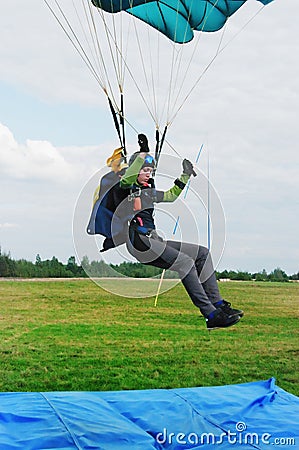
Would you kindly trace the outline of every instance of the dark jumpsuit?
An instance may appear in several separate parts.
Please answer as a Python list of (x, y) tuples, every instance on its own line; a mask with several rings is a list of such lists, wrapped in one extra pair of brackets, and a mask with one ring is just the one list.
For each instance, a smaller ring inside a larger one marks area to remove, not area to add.
[(133, 193), (132, 200), (134, 202), (134, 188), (140, 197), (142, 206), (130, 222), (129, 229), (129, 237), (126, 243), (129, 253), (142, 263), (165, 269), (169, 269), (177, 272), (186, 290), (195, 306), (199, 308), (202, 314), (206, 317), (217, 308), (213, 305), (222, 300), (219, 290), (209, 250), (205, 247), (195, 244), (162, 239), (155, 231), (154, 214), (154, 203), (174, 201), (180, 194), (189, 178), (187, 174), (182, 174), (180, 178), (175, 181), (175, 185), (168, 191), (157, 191), (152, 178), (147, 185), (140, 186), (137, 182), (138, 174), (145, 160), (138, 156), (122, 177), (120, 183), (121, 188), (126, 189), (130, 186)]

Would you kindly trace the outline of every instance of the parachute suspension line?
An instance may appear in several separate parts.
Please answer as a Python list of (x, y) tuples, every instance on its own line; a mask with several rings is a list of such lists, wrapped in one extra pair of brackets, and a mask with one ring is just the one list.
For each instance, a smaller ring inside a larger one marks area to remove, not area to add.
[(175, 52), (176, 48), (174, 43), (172, 46), (173, 46), (172, 56), (171, 63), (170, 75), (168, 91), (167, 110), (167, 121), (169, 121), (170, 109), (171, 96), (173, 80), (174, 66), (175, 56)]
[[(170, 109), (172, 105), (172, 98), (175, 92), (181, 67), (183, 51), (183, 46), (178, 47), (175, 42), (173, 42), (172, 45), (172, 56), (170, 76), (168, 92), (167, 121), (169, 124), (170, 113)], [(175, 41), (177, 36), (177, 29), (179, 13), (180, 4), (180, 0), (177, 0), (176, 17), (176, 23), (175, 28), (174, 41)], [(190, 19), (191, 14), (191, 10), (194, 0), (192, 0), (190, 7), (190, 13), (185, 7), (185, 12), (187, 13), (188, 19)], [(186, 23), (184, 34), (184, 41), (186, 36), (188, 25), (189, 20)], [(176, 71), (176, 75), (174, 75), (174, 71)]]
[[(200, 75), (183, 100), (180, 106), (178, 107), (176, 112), (171, 121), (172, 123), (173, 121), (188, 99), (205, 74), (215, 61), (219, 54), (223, 51), (225, 47), (220, 48), (223, 40), (226, 27), (224, 26), (221, 33), (220, 40), (217, 47), (215, 54), (211, 59), (210, 61), (203, 70)], [(187, 71), (186, 74), (184, 75), (187, 75)], [(190, 63), (191, 65), (191, 60)]]
[[(113, 107), (114, 112), (113, 117), (114, 122), (118, 115), (119, 122), (117, 121), (118, 127), (116, 127), (118, 135), (120, 135), (119, 128), (119, 123), (122, 130), (120, 141), (123, 147), (125, 155), (126, 156), (125, 124), (127, 124), (137, 133), (136, 128), (126, 119), (124, 112), (124, 79), (126, 70), (130, 75), (137, 88), (140, 95), (143, 99), (144, 103), (146, 104), (145, 98), (142, 97), (142, 93), (138, 86), (136, 81), (133, 76), (133, 74), (126, 61), (126, 57), (129, 46), (130, 26), (127, 31), (126, 47), (124, 56), (124, 39), (122, 14), (117, 16), (120, 17), (121, 25), (119, 36), (118, 37), (116, 23), (114, 18), (114, 14), (112, 14), (113, 31), (111, 31), (105, 18), (105, 12), (101, 9), (97, 8), (97, 11), (103, 23), (113, 65), (114, 71), (116, 75), (120, 96), (120, 107)], [(111, 0), (111, 8), (113, 11), (113, 4)], [(114, 102), (116, 106), (118, 102)], [(112, 94), (113, 95), (112, 89), (110, 89)], [(131, 26), (132, 20), (129, 25)]]
[[(103, 72), (107, 81), (107, 86), (104, 90), (106, 95), (111, 98), (116, 106), (117, 104), (115, 99), (113, 90), (111, 84), (110, 78), (107, 69), (105, 61), (104, 54), (101, 48), (100, 42), (98, 38), (98, 34), (96, 24), (92, 7), (90, 2), (88, 2), (89, 16), (86, 12), (86, 19), (89, 27), (90, 33), (91, 38), (94, 46), (95, 52), (98, 57), (98, 59), (101, 63), (102, 68), (102, 72)], [(82, 1), (84, 10), (86, 11), (84, 0), (80, 0)], [(109, 88), (109, 95), (108, 92), (108, 86)]]
[(163, 110), (161, 110), (161, 102), (160, 87), (160, 83), (162, 79), (163, 81), (163, 71), (162, 73), (160, 72), (161, 68), (160, 64), (161, 52), (160, 44), (161, 42), (160, 37), (160, 33), (157, 33), (157, 59), (156, 57), (157, 65), (156, 73), (157, 85), (157, 89), (158, 93), (156, 101), (157, 101), (157, 121), (158, 127), (160, 123), (161, 124), (163, 116)]
[[(135, 36), (138, 48), (142, 69), (146, 87), (148, 94), (148, 100), (144, 94), (142, 94), (142, 97), (145, 104), (152, 119), (158, 129), (159, 125), (157, 115), (157, 111), (155, 89), (155, 84), (153, 80), (153, 67), (151, 49), (151, 41), (149, 34), (149, 26), (147, 26), (147, 39), (140, 39), (139, 33), (137, 28), (136, 21), (133, 21), (135, 33)], [(143, 44), (146, 40), (147, 42), (148, 49), (147, 53), (149, 54), (149, 67), (147, 67), (145, 61), (144, 57), (144, 53), (141, 43), (142, 40)], [(133, 76), (133, 80), (139, 92), (141, 92), (141, 89), (138, 85), (134, 77)], [(158, 38), (159, 40), (159, 33)]]
[(220, 39), (214, 56), (204, 69), (197, 80), (194, 85), (190, 90), (187, 95), (183, 100), (183, 101), (180, 106), (176, 109), (176, 106), (180, 95), (190, 67), (194, 57), (200, 40), (200, 35), (198, 38), (196, 44), (193, 51), (188, 65), (181, 83), (181, 86), (179, 90), (175, 101), (175, 105), (174, 110), (175, 108), (176, 112), (170, 122), (172, 123), (180, 110), (181, 110), (184, 104), (187, 100), (199, 82), (203, 77), (215, 60), (221, 51), (220, 48), (221, 48), (221, 44), (223, 40), (226, 28), (225, 26), (224, 26), (221, 32)]
[[(115, 73), (120, 94), (120, 107), (114, 106), (117, 105), (113, 95), (113, 90), (106, 70), (104, 58), (102, 58), (103, 67), (105, 68), (105, 72), (107, 76), (108, 85), (109, 85), (110, 94), (106, 91), (110, 110), (112, 114), (114, 124), (119, 138), (120, 144), (123, 148), (124, 155), (126, 156), (125, 130), (124, 107), (124, 103), (123, 84), (124, 78), (120, 56), (122, 51), (122, 31), (121, 29), (120, 50), (118, 48), (117, 41), (118, 43), (114, 16), (112, 16), (113, 30), (114, 35), (112, 36), (110, 29), (108, 32), (108, 26), (103, 12), (98, 11), (103, 22), (107, 40), (109, 46), (111, 58)], [(89, 3), (90, 15), (92, 21), (95, 39), (99, 53), (103, 54), (100, 44), (93, 14)], [(111, 96), (112, 96), (114, 104), (112, 103)]]
[[(158, 129), (162, 122), (163, 117), (165, 113), (165, 110), (167, 106), (167, 98), (165, 95), (163, 105), (159, 104), (161, 105), (159, 111), (160, 118), (159, 119), (157, 115), (157, 128), (158, 126)], [(158, 67), (160, 70), (160, 45), (161, 39), (166, 39), (162, 36), (160, 32), (157, 33), (158, 56)], [(165, 29), (167, 29), (167, 24), (165, 21), (163, 12), (160, 5), (160, 2), (155, 2), (157, 3), (157, 7), (160, 13)], [(160, 83), (162, 82), (162, 86), (163, 88), (163, 83), (165, 76), (162, 72), (162, 76), (160, 76), (159, 70), (157, 74), (159, 84), (158, 88), (158, 92), (161, 92)], [(156, 103), (158, 106), (158, 96), (156, 99)], [(155, 86), (155, 85), (153, 80), (153, 90)], [(159, 96), (159, 101), (161, 97), (161, 93)], [(166, 127), (167, 125), (167, 118), (166, 120)], [(150, 43), (150, 38), (149, 41)]]
[[(162, 118), (165, 117), (165, 122), (168, 127), (169, 123), (169, 119), (168, 116), (169, 116), (171, 91), (172, 79), (173, 68), (171, 68), (169, 75), (168, 86), (166, 89), (166, 94), (164, 97), (163, 104), (161, 107), (160, 114), (161, 120), (158, 122), (160, 123), (162, 122)], [(173, 47), (173, 52), (178, 51), (175, 47), (175, 43), (171, 42), (171, 44)], [(166, 77), (164, 75), (163, 73), (162, 80)], [(163, 90), (163, 85), (162, 88)]]
[[(217, 0), (213, 5), (209, 13), (205, 18), (202, 27), (202, 32), (198, 33), (195, 44), (188, 63), (186, 67), (183, 75), (181, 79), (180, 86), (178, 89), (173, 105), (173, 110), (176, 111), (178, 101), (180, 97), (191, 65), (196, 53), (196, 51), (203, 35), (202, 33), (204, 30), (205, 25), (210, 15), (216, 7), (219, 1), (220, 0)], [(169, 122), (172, 123), (174, 119), (169, 119)], [(191, 11), (188, 16), (189, 20), (191, 16)], [(182, 60), (183, 51), (181, 54), (181, 58)], [(186, 37), (186, 33), (187, 29), (185, 32)], [(180, 64), (181, 66), (181, 62), (180, 60)], [(179, 71), (180, 70), (178, 70), (177, 75)], [(224, 31), (221, 32), (224, 33)], [(222, 36), (221, 39), (222, 41)]]
[[(123, 14), (120, 15), (121, 27), (120, 39), (121, 41), (120, 48), (120, 52), (118, 52), (118, 48), (116, 45), (116, 50), (118, 54), (120, 62), (120, 67), (122, 67), (120, 81), (121, 89), (123, 90), (124, 83), (125, 79), (126, 70), (127, 66), (126, 66), (125, 62), (127, 59), (128, 52), (129, 48), (129, 39), (131, 35), (131, 27), (132, 21), (131, 19), (128, 25), (126, 41), (126, 45), (124, 45), (123, 40)], [(125, 46), (125, 51), (124, 49)]]
[[(148, 91), (150, 91), (149, 83), (147, 73), (145, 68), (145, 64), (143, 56), (143, 52), (141, 46), (139, 37), (136, 24), (137, 23), (133, 22), (134, 26), (136, 40), (138, 47), (140, 57), (141, 61), (141, 65), (143, 70), (144, 77), (146, 85)], [(153, 110), (153, 105), (151, 105), (151, 108), (148, 107), (148, 110)], [(151, 112), (150, 112), (152, 119), (155, 121), (154, 117)], [(145, 98), (143, 98), (143, 99), (146, 105), (147, 104)], [(137, 88), (137, 84), (135, 82), (135, 84)]]
[(175, 148), (166, 138), (165, 141), (167, 144), (172, 150), (180, 159), (181, 160), (185, 159), (182, 156)]
[[(172, 91), (173, 93), (172, 97), (170, 102), (170, 96), (169, 94), (169, 98), (168, 111), (167, 118), (168, 124), (170, 121), (170, 109), (174, 110), (173, 109), (175, 106), (175, 102), (173, 102), (173, 98), (177, 89), (178, 81), (179, 79), (182, 62), (183, 54), (185, 49), (184, 46), (180, 46), (177, 52), (176, 60), (176, 64), (177, 68), (176, 69), (176, 73), (174, 79)], [(175, 43), (174, 46), (176, 45)]]
[[(153, 38), (151, 39), (149, 26), (147, 28), (148, 43), (149, 53), (150, 68), (151, 74), (151, 81), (153, 100), (154, 110), (154, 114), (156, 126), (159, 126), (158, 107), (158, 97), (156, 87), (154, 69), (154, 65), (152, 53), (152, 49), (153, 45), (151, 43), (153, 40)], [(160, 33), (157, 33), (157, 43), (159, 43)], [(159, 54), (158, 53), (157, 58), (158, 59), (159, 58)], [(157, 78), (157, 73), (156, 76)]]
[(163, 69), (163, 52), (161, 49), (163, 50), (163, 45), (161, 46), (161, 43), (164, 38), (164, 36), (159, 33), (157, 33), (157, 43), (158, 47), (157, 51), (158, 55), (157, 64), (157, 69), (158, 91), (158, 100), (159, 104), (158, 109), (158, 115), (159, 117), (158, 122), (161, 126), (163, 124), (168, 125), (167, 123), (167, 119), (165, 111), (166, 111), (166, 100), (165, 96), (164, 96), (160, 93), (163, 92), (163, 84), (165, 77), (165, 75)]
[[(111, 32), (108, 26), (104, 15), (104, 11), (102, 9), (98, 8), (97, 9), (98, 13), (102, 20), (110, 52), (112, 64), (114, 69), (114, 71), (119, 89), (121, 93), (121, 87), (120, 76), (117, 64), (116, 58), (118, 54), (121, 54), (121, 51), (118, 46), (116, 37), (115, 36), (113, 37)], [(112, 45), (112, 41), (115, 47), (115, 51), (116, 55), (115, 56), (114, 52)], [(114, 95), (112, 94), (113, 90), (110, 86), (111, 94)], [(114, 22), (114, 17), (113, 20)]]
[(124, 85), (124, 81), (125, 65), (121, 62), (124, 60), (123, 55), (123, 37), (122, 16), (120, 17), (121, 23), (120, 35), (118, 39), (114, 16), (112, 13), (112, 26), (113, 32), (109, 30), (107, 23), (104, 16), (104, 12), (97, 9), (103, 22), (112, 60), (113, 65), (116, 76), (118, 86), (120, 95), (120, 106), (118, 109), (118, 119), (117, 114), (114, 108), (112, 108), (111, 101), (109, 98), (109, 103), (110, 109), (112, 113), (115, 126), (119, 137), (120, 143), (123, 148), (123, 153), (126, 158), (127, 153), (126, 149), (125, 130), (124, 100), (124, 94), (123, 89)]
[[(118, 112), (119, 118), (118, 121), (117, 113), (111, 99), (111, 95), (115, 105), (117, 104), (115, 99), (113, 95), (113, 91), (107, 71), (103, 54), (98, 37), (98, 34), (93, 12), (91, 8), (91, 4), (88, 2), (89, 14), (88, 16), (85, 6), (84, 0), (82, 0), (85, 13), (90, 32), (90, 35), (94, 46), (95, 52), (98, 57), (98, 59), (101, 63), (106, 77), (110, 92), (110, 97), (106, 87), (105, 92), (107, 96), (109, 105), (113, 120), (119, 139), (121, 147), (123, 147), (124, 151), (124, 155), (126, 156), (125, 142), (124, 139), (125, 134), (124, 127), (123, 112), (124, 108), (123, 103), (123, 97), (121, 92), (121, 103), (120, 112)], [(122, 133), (121, 134), (119, 123), (122, 129)]]
[[(114, 36), (108, 26), (104, 16), (103, 10), (99, 10), (99, 8), (97, 8), (99, 14), (102, 20), (104, 25), (110, 51), (113, 62), (115, 73), (118, 73), (117, 69), (117, 65), (114, 60), (113, 55), (112, 46), (112, 42), (115, 48), (115, 52), (120, 61), (122, 61), (123, 67), (123, 78), (118, 77), (118, 83), (120, 91), (121, 96), (123, 95), (123, 91), (122, 87), (125, 70), (126, 69), (130, 76), (137, 89), (139, 94), (143, 101), (151, 117), (155, 122), (155, 119), (152, 113), (150, 108), (147, 103), (146, 99), (141, 90), (131, 70), (128, 65), (122, 52), (122, 48), (118, 45), (116, 33), (116, 28), (114, 25)], [(131, 125), (119, 110), (118, 113), (123, 116), (123, 121), (126, 121), (134, 131), (138, 132), (137, 131), (132, 124)], [(141, 47), (139, 41), (139, 51), (142, 56)], [(133, 0), (129, 0), (131, 1), (131, 8), (133, 4)], [(128, 49), (128, 40), (127, 42), (127, 46), (126, 53)], [(136, 25), (134, 21), (133, 22), (136, 30)], [(128, 28), (128, 36), (130, 32)], [(143, 67), (145, 67), (144, 62), (143, 63)], [(135, 35), (138, 35), (137, 31)], [(112, 6), (112, 0), (111, 1)]]
[(69, 29), (68, 31), (66, 27), (56, 13), (47, 0), (43, 0), (46, 5), (62, 29), (67, 37), (70, 41), (77, 52), (80, 56), (99, 85), (105, 92), (105, 85), (94, 68), (92, 63), (77, 37), (71, 25), (67, 19), (63, 11), (59, 5), (56, 0), (55, 3), (67, 25)]
[[(144, 56), (145, 53), (141, 44), (141, 42), (145, 42), (144, 37), (140, 38), (136, 22), (133, 22), (135, 31), (136, 40), (138, 47), (146, 87), (149, 94), (147, 100), (144, 95), (143, 99), (152, 118), (156, 125), (156, 128), (159, 130), (167, 103), (167, 97), (160, 108), (159, 81), (163, 82), (165, 77), (163, 73), (160, 78), (160, 62), (161, 54), (160, 47), (161, 39), (165, 38), (159, 33), (156, 34), (157, 40), (153, 39), (153, 35), (150, 33), (151, 27), (147, 24), (148, 47), (146, 52), (149, 58), (149, 63), (146, 67)], [(156, 47), (154, 49), (154, 43), (156, 43)], [(156, 7), (160, 8), (159, 3)], [(134, 80), (136, 86), (138, 85)]]
[[(81, 2), (84, 12), (85, 17), (93, 45), (92, 47), (91, 45), (84, 27), (81, 18), (74, 0), (72, 0), (73, 7), (76, 13), (77, 19), (80, 25), (81, 31), (82, 32), (85, 39), (85, 41), (93, 58), (94, 63), (98, 70), (96, 71), (100, 74), (101, 72), (100, 67), (98, 63), (99, 58), (96, 54), (96, 51), (94, 43), (93, 37), (90, 26), (90, 23), (88, 19), (88, 14), (86, 10), (86, 3), (82, 0), (81, 1)], [(103, 79), (102, 80), (102, 84), (105, 85), (105, 83)]]
[[(148, 103), (146, 99), (133, 74), (131, 70), (129, 69), (127, 65), (126, 66), (131, 77), (149, 113), (152, 119), (156, 124), (157, 125), (155, 116), (154, 115), (152, 111), (154, 110), (153, 103), (152, 105), (151, 100), (150, 98)], [(143, 53), (137, 28), (135, 21), (133, 22), (135, 33), (135, 35), (137, 43), (141, 61), (141, 63), (146, 84), (148, 90), (150, 93), (150, 87), (147, 73), (144, 60)]]
[[(171, 99), (173, 95), (173, 85), (178, 85), (178, 75), (180, 70), (180, 66), (182, 62), (182, 46), (179, 51), (175, 43), (171, 42), (172, 48), (172, 57), (168, 87), (166, 91), (167, 95), (162, 96), (165, 100), (159, 104), (160, 97), (158, 97), (159, 85), (157, 82), (165, 82), (165, 75), (159, 73), (160, 67), (160, 44), (161, 40), (166, 38), (158, 33), (157, 34), (157, 42), (155, 50), (155, 62), (153, 56), (153, 47), (154, 43), (152, 35), (148, 32), (148, 52), (148, 66), (145, 65), (143, 46), (142, 48), (141, 41), (144, 45), (144, 40), (140, 39), (137, 27), (136, 22), (133, 22), (135, 30), (136, 39), (140, 56), (141, 64), (144, 76), (146, 87), (149, 94), (148, 98), (146, 99), (144, 94), (142, 97), (152, 118), (156, 125), (156, 129), (159, 130), (163, 119), (165, 116), (165, 126), (169, 127), (169, 118), (171, 114)], [(177, 13), (179, 9), (179, 1), (177, 0)], [(178, 67), (176, 75), (175, 74), (176, 67)], [(137, 87), (137, 85), (135, 78), (134, 82)], [(187, 27), (186, 25), (185, 35), (187, 31)], [(157, 70), (153, 70), (155, 66)], [(161, 8), (158, 3), (158, 8)], [(149, 25), (147, 30), (150, 30)], [(140, 93), (140, 88), (137, 89)]]
[[(127, 36), (124, 40), (123, 23), (123, 13), (121, 12), (118, 16), (120, 23), (119, 29), (119, 33), (116, 32), (118, 28), (116, 22), (116, 15), (114, 14), (110, 15), (112, 22), (113, 34), (111, 31), (109, 34), (112, 39), (112, 43), (114, 43), (115, 49), (115, 56), (116, 62), (115, 64), (117, 68), (117, 75), (120, 92), (123, 92), (125, 72), (126, 66), (124, 63), (125, 59), (124, 54), (124, 42), (126, 42), (126, 53), (127, 55), (129, 41), (130, 31), (130, 26), (127, 30)], [(111, 0), (111, 7), (113, 10), (113, 1)], [(122, 9), (122, 0), (120, 2), (120, 9)], [(104, 19), (104, 14), (102, 10), (102, 19)], [(108, 36), (106, 38), (110, 40)]]
[(242, 27), (241, 29), (237, 31), (227, 43), (222, 47), (221, 46), (225, 30), (225, 28), (223, 28), (219, 45), (216, 52), (214, 56), (211, 60), (206, 66), (193, 85), (187, 93), (185, 97), (173, 116), (170, 121), (171, 125), (175, 119), (180, 111), (195, 89), (203, 77), (215, 61), (218, 56), (227, 48), (236, 37), (244, 31), (244, 30), (256, 17), (265, 7), (265, 5), (263, 5)]
[[(186, 67), (183, 75), (181, 76), (183, 64), (182, 62), (183, 58), (183, 54), (186, 53), (186, 46), (181, 44), (179, 52), (176, 77), (173, 90), (176, 95), (172, 104), (172, 110), (176, 111), (176, 106), (179, 99), (190, 68), (192, 62), (194, 57), (195, 57), (196, 49), (198, 45), (200, 38), (203, 35), (200, 33), (198, 33), (196, 41), (196, 45), (194, 47), (189, 61)], [(191, 7), (188, 14), (188, 22), (191, 17)], [(184, 37), (186, 37), (187, 31), (187, 23), (185, 29)], [(212, 9), (213, 9), (219, 0), (214, 4)], [(168, 121), (171, 122), (170, 117), (168, 117)], [(194, 0), (192, 0), (191, 6), (192, 7)], [(205, 19), (204, 24), (205, 24), (207, 19)], [(179, 79), (181, 80), (179, 85)]]
[[(120, 95), (122, 95), (123, 91), (123, 74), (122, 67), (120, 61), (121, 49), (119, 49), (117, 42), (117, 35), (116, 31), (114, 15), (112, 15), (113, 31), (114, 37), (108, 26), (103, 10), (97, 7), (97, 11), (103, 23), (104, 28), (111, 58), (111, 60), (115, 75)], [(110, 91), (109, 95), (114, 101), (115, 105), (118, 105), (114, 98), (114, 94), (109, 75), (108, 75), (104, 58), (102, 58), (104, 69), (105, 67), (105, 72)], [(97, 32), (93, 13), (91, 11), (90, 15), (91, 15), (94, 26), (95, 33), (97, 45), (102, 56), (101, 47)], [(90, 12), (92, 7), (89, 2)], [(122, 39), (120, 39), (120, 43), (122, 46)], [(120, 109), (117, 107), (118, 111)], [(122, 36), (122, 29), (121, 34)]]
[[(123, 90), (123, 74), (121, 61), (119, 55), (120, 54), (122, 55), (123, 50), (122, 27), (122, 15), (120, 15), (121, 23), (119, 37), (118, 39), (115, 22), (115, 16), (113, 13), (111, 17), (112, 19), (112, 26), (113, 30), (114, 42), (118, 42), (119, 53), (117, 50), (117, 48), (115, 48), (115, 57), (116, 61), (115, 64), (117, 69), (116, 73), (117, 73), (118, 84), (121, 93)], [(109, 39), (108, 35), (107, 38)]]
[[(153, 66), (152, 51), (152, 44), (151, 43), (149, 27), (147, 27), (147, 47), (148, 61), (149, 63), (147, 68), (144, 64), (144, 70), (149, 72), (149, 77), (148, 79), (150, 80), (148, 84), (149, 88), (149, 98), (151, 98), (152, 112), (152, 113), (156, 126), (159, 126), (158, 122), (157, 111), (157, 106), (155, 89), (154, 74)], [(145, 42), (145, 39), (142, 41)]]
[[(120, 70), (120, 91), (121, 99), (120, 118), (120, 122), (122, 129), (122, 134), (123, 148), (125, 159), (127, 156), (126, 145), (125, 126), (125, 122), (124, 99), (124, 94), (123, 90), (125, 78), (126, 69), (126, 65), (125, 63), (128, 52), (129, 45), (130, 29), (132, 21), (131, 19), (127, 32), (125, 49), (125, 53), (124, 55), (123, 28), (123, 14), (120, 14), (120, 44), (119, 49), (117, 43), (117, 36), (115, 23), (114, 19), (113, 21), (115, 41), (115, 48), (118, 62)], [(122, 0), (121, 1), (121, 10), (122, 8)]]
[[(110, 79), (108, 75), (103, 54), (99, 43), (98, 36), (92, 12), (89, 5), (89, 14), (87, 13), (86, 8), (84, 8), (86, 20), (87, 20), (90, 35), (94, 48), (94, 52), (93, 52), (91, 48), (85, 32), (84, 33), (87, 44), (92, 57), (95, 61), (94, 64), (91, 60), (76, 34), (69, 20), (57, 0), (53, 0), (52, 4), (55, 3), (57, 10), (55, 10), (48, 0), (43, 1), (61, 28), (88, 69), (107, 97), (110, 109), (113, 116), (113, 120), (117, 130), (119, 129), (117, 114), (121, 115), (123, 118), (123, 128), (122, 135), (117, 131), (118, 135), (121, 136), (120, 141), (123, 145), (125, 139), (124, 128), (125, 121), (137, 134), (136, 129), (123, 115), (117, 106), (109, 81)], [(108, 82), (111, 92), (109, 96), (103, 75), (100, 70), (97, 71), (95, 67), (97, 64), (99, 60), (102, 65), (102, 71), (105, 75)], [(124, 111), (123, 100), (122, 101), (122, 111)], [(83, 23), (79, 20), (81, 28)], [(75, 7), (76, 15), (78, 16), (77, 10)], [(94, 53), (98, 55), (96, 60)], [(82, 1), (83, 7), (86, 2)], [(98, 45), (94, 45), (96, 41)]]
[[(126, 68), (125, 60), (120, 49), (119, 49), (117, 41), (116, 28), (114, 23), (114, 37), (112, 34), (104, 17), (103, 11), (100, 12), (98, 8), (97, 9), (105, 28), (106, 34), (111, 56), (111, 57), (115, 62), (112, 50), (114, 45), (115, 48), (115, 53), (118, 63), (113, 62), (113, 65), (117, 80), (120, 93), (120, 107), (118, 107), (110, 81), (99, 39), (95, 20), (92, 8), (90, 3), (88, 3), (90, 16), (93, 27), (93, 34), (91, 31), (91, 36), (94, 36), (93, 42), (97, 44), (94, 45), (98, 52), (107, 80), (110, 93), (108, 93), (108, 89), (103, 89), (107, 97), (109, 106), (120, 143), (123, 148), (125, 158), (127, 154), (126, 148), (125, 129), (126, 122), (137, 134), (137, 131), (133, 125), (125, 118), (124, 109), (124, 94), (123, 89), (125, 68)], [(124, 70), (120, 69), (121, 65), (119, 61), (123, 61)], [(87, 16), (88, 23), (90, 22)], [(84, 0), (82, 0), (83, 4)]]
[[(61, 19), (58, 14), (50, 4), (48, 0), (44, 0), (44, 2), (58, 23), (89, 70), (106, 95), (108, 96), (107, 88), (104, 79), (103, 74), (101, 74), (101, 70), (96, 71), (95, 64), (91, 60), (83, 46), (79, 40), (76, 33), (67, 17), (57, 0), (54, 1), (61, 17)], [(83, 0), (82, 1), (86, 18), (88, 25), (92, 42), (96, 50), (95, 41), (97, 35), (96, 28), (93, 19), (92, 13), (90, 8), (90, 19), (84, 6)], [(98, 47), (98, 58), (102, 62), (103, 71), (110, 87), (109, 78), (107, 73), (103, 56), (99, 44)], [(111, 92), (111, 96), (115, 104), (116, 104), (111, 87), (110, 88)], [(91, 28), (90, 20), (92, 21), (94, 29), (94, 35)], [(90, 47), (88, 39), (86, 38), (91, 54), (93, 53)], [(79, 20), (81, 28), (83, 23)], [(76, 14), (78, 15), (76, 7), (75, 8)], [(63, 19), (65, 23), (61, 20)]]
[[(121, 53), (119, 48), (117, 44), (117, 42), (113, 41), (114, 44), (116, 49), (120, 56), (126, 69), (135, 85), (136, 88), (145, 105), (146, 106), (149, 113), (153, 120), (154, 120), (154, 118), (145, 98), (133, 74), (126, 61)], [(131, 123), (125, 118), (124, 119), (130, 126), (133, 130), (137, 132), (137, 131)], [(107, 32), (110, 36), (112, 39), (112, 35), (111, 32), (107, 26)], [(106, 94), (107, 96), (107, 92), (105, 92)]]

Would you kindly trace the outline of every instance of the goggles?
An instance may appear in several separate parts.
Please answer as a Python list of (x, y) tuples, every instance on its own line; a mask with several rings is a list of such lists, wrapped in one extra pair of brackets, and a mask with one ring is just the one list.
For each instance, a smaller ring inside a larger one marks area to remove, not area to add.
[(146, 155), (144, 161), (143, 167), (148, 166), (155, 167), (155, 159), (150, 155)]

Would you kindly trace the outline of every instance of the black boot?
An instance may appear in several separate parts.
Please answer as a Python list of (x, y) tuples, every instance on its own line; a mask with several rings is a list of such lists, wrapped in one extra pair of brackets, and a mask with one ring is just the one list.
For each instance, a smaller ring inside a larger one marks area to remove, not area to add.
[(216, 309), (211, 318), (206, 318), (206, 323), (208, 331), (209, 330), (220, 328), (225, 328), (233, 325), (237, 323), (240, 319), (239, 315), (230, 316), (223, 312), (221, 308), (217, 308), (219, 309)]
[(223, 302), (219, 307), (223, 312), (230, 316), (239, 316), (240, 318), (243, 317), (244, 314), (243, 310), (242, 310), (231, 308), (231, 303), (227, 302), (228, 301), (223, 300)]

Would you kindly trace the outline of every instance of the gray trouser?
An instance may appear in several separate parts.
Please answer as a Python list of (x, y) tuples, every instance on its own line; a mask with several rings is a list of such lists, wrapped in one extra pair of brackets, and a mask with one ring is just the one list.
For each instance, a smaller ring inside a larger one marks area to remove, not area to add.
[(135, 232), (131, 239), (134, 245), (129, 241), (127, 245), (128, 250), (136, 259), (142, 263), (165, 269), (169, 269), (177, 272), (184, 286), (195, 306), (197, 306), (205, 317), (217, 308), (213, 305), (222, 299), (220, 295), (214, 270), (210, 253), (208, 249), (199, 245), (174, 241), (164, 241), (154, 231), (150, 237)]

